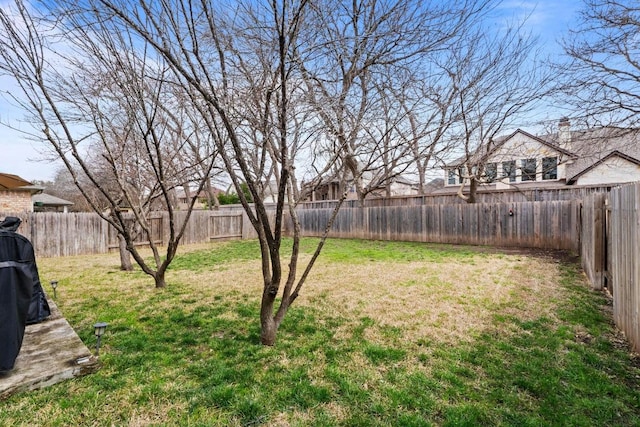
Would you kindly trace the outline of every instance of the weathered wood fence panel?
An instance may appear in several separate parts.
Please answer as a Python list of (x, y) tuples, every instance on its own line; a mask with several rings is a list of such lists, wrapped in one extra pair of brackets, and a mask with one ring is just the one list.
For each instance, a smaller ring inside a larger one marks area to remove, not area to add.
[[(205, 214), (211, 211), (195, 211), (189, 216), (186, 228), (181, 241), (181, 244), (190, 244), (201, 243), (208, 240), (205, 234), (208, 233), (209, 225), (209, 216)], [(178, 229), (182, 226), (187, 218), (186, 212), (177, 212), (175, 215), (176, 224)], [(166, 221), (170, 220), (167, 213)], [(168, 232), (168, 227), (166, 227), (166, 228)]]
[(591, 284), (593, 289), (602, 290), (604, 286), (606, 251), (605, 221), (607, 200), (607, 194), (594, 194), (584, 199), (582, 204), (581, 239), (581, 264)]
[[(32, 243), (37, 257), (54, 257), (105, 253), (119, 249), (117, 231), (95, 213), (23, 212), (21, 213), (0, 213), (0, 218), (15, 216), (23, 219), (18, 232), (28, 238)], [(220, 237), (229, 238), (255, 238), (256, 234), (243, 211), (233, 210), (223, 210), (219, 211), (194, 211), (189, 218), (181, 244), (205, 243)], [(165, 245), (169, 238), (169, 217), (167, 212), (154, 212), (148, 220), (151, 237), (156, 244)], [(141, 232), (135, 239), (135, 245), (148, 245), (149, 236)], [(186, 220), (186, 212), (177, 212), (175, 216), (176, 225), (180, 226)]]
[[(146, 232), (141, 230), (136, 233), (134, 240), (134, 244), (137, 246), (144, 246), (149, 244), (150, 238), (155, 244), (160, 245), (167, 241), (167, 236), (165, 236), (165, 229), (164, 224), (168, 224), (165, 220), (162, 212), (155, 212), (147, 219), (150, 237)], [(118, 234), (115, 228), (107, 225), (107, 233), (108, 251), (117, 251), (119, 246)], [(129, 220), (132, 226), (134, 223), (134, 218), (131, 214)]]
[(243, 213), (229, 213), (231, 214), (217, 215), (211, 215), (209, 218), (209, 239), (212, 240), (242, 239), (243, 235)]
[[(579, 250), (579, 209), (580, 205), (578, 201), (553, 201), (549, 202), (524, 202), (504, 204), (464, 204), (391, 207), (343, 208), (338, 214), (330, 233), (332, 237), (384, 240), (420, 241), (440, 243), (488, 245), (499, 246), (514, 246), (552, 249)], [(298, 214), (300, 219), (303, 235), (317, 236), (322, 235), (333, 209), (299, 209)]]
[(640, 183), (628, 185), (612, 190), (609, 198), (611, 209), (610, 219), (611, 263), (611, 291), (613, 295), (613, 307), (615, 323), (625, 334), (631, 343), (635, 351), (640, 351), (640, 192)]
[[(42, 212), (40, 213), (25, 213), (14, 215), (20, 217), (23, 221), (19, 228), (18, 232), (26, 237), (31, 241), (37, 256), (42, 257), (56, 257), (100, 253), (104, 253), (108, 251), (107, 235), (108, 225), (97, 215), (90, 213), (62, 214), (53, 212)], [(2, 217), (10, 215), (2, 213)]]

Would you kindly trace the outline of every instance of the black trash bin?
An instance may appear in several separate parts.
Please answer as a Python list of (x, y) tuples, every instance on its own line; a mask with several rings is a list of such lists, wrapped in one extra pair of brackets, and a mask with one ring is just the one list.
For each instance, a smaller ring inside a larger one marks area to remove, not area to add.
[(15, 232), (22, 221), (14, 217), (8, 217), (0, 223), (0, 372), (4, 372), (12, 369), (21, 347), (26, 324), (40, 322), (50, 315), (50, 310), (40, 282), (33, 247), (29, 240)]

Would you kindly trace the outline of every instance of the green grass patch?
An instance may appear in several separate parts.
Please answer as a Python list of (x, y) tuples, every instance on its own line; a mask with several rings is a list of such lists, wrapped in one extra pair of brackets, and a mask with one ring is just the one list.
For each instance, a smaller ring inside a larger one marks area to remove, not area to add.
[[(458, 310), (492, 310), (488, 322), (457, 341), (443, 341), (442, 337), (395, 324), (392, 314), (404, 309), (392, 300), (366, 316), (353, 310), (338, 311), (327, 289), (319, 289), (309, 303), (295, 302), (282, 325), (274, 348), (259, 345), (259, 296), (239, 285), (225, 282), (225, 275), (216, 270), (222, 263), (231, 271), (258, 259), (256, 241), (213, 244), (211, 248), (178, 256), (167, 289), (155, 290), (149, 280), (117, 270), (117, 261), (99, 262), (97, 257), (39, 261), (43, 281), (54, 275), (61, 278), (57, 302), (65, 316), (88, 345), (93, 346), (92, 325), (97, 319), (110, 323), (101, 350), (102, 368), (96, 373), (39, 390), (15, 395), (0, 404), (0, 425), (141, 425), (212, 426), (294, 425), (331, 426), (442, 426), (640, 425), (640, 371), (637, 360), (617, 341), (604, 296), (587, 290), (578, 266), (561, 263), (553, 293), (559, 302), (552, 311), (522, 313), (510, 309), (528, 298), (526, 291), (509, 293), (510, 303), (488, 304), (478, 297), (459, 302), (446, 300), (452, 285), (438, 285), (434, 275), (424, 278), (431, 286), (416, 286), (405, 280), (386, 283), (389, 294), (395, 297), (417, 289), (439, 289), (433, 297), (444, 300), (453, 314)], [(489, 257), (489, 263), (505, 262), (505, 256), (482, 253), (473, 249), (419, 244), (332, 240), (327, 243), (319, 270), (338, 265), (345, 269), (373, 270), (377, 264), (391, 265), (411, 262), (438, 263), (438, 269), (456, 272), (464, 262)], [(519, 255), (515, 277), (528, 268), (556, 268), (557, 261)], [(426, 309), (408, 325), (422, 326), (448, 316), (432, 316)], [(364, 288), (357, 307), (376, 303)], [(313, 241), (304, 243), (304, 252), (312, 251)]]
[(192, 252), (182, 255), (178, 253), (170, 265), (170, 269), (175, 270), (188, 270), (199, 271), (219, 268), (221, 264), (237, 261), (260, 259), (260, 247), (257, 240), (242, 240), (220, 243), (212, 246), (211, 249)]

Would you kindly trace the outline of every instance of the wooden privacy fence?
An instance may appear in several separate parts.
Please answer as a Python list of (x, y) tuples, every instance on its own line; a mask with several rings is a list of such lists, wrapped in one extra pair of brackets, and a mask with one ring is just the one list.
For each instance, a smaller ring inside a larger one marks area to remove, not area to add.
[[(488, 204), (423, 205), (419, 206), (355, 208), (345, 208), (340, 210), (330, 233), (334, 237), (385, 240), (420, 241), (426, 242), (502, 246), (511, 246), (552, 249), (579, 250), (579, 219), (580, 205), (579, 201), (554, 201), (550, 202), (531, 202)], [(318, 236), (322, 233), (333, 209), (298, 210), (303, 236)]]
[(640, 351), (640, 183), (616, 187), (607, 195), (593, 195), (584, 199), (582, 210), (581, 233), (581, 260), (582, 266), (593, 288), (599, 290), (606, 289), (612, 297), (613, 301), (614, 320), (619, 329), (624, 332), (635, 351)]
[(96, 214), (92, 213), (82, 213), (64, 214), (55, 212), (27, 213), (0, 213), (0, 218), (11, 216), (19, 217), (22, 221), (17, 232), (30, 240), (34, 248), (37, 257), (49, 257), (70, 256), (84, 254), (104, 253), (108, 252), (109, 225)]
[[(330, 235), (336, 237), (387, 240), (398, 240), (464, 244), (579, 250), (579, 201), (551, 201), (490, 204), (468, 204), (343, 208), (338, 214)], [(100, 253), (105, 253), (118, 247), (117, 232), (96, 214), (82, 213), (30, 213), (21, 215), (24, 222), (18, 231), (31, 240), (39, 257), (48, 257)], [(191, 213), (181, 244), (201, 243), (222, 239), (256, 238), (256, 234), (243, 211), (229, 210), (225, 211), (195, 211)], [(303, 235), (319, 236), (325, 227), (333, 209), (298, 209)], [(166, 244), (169, 236), (169, 218), (167, 212), (156, 212), (149, 219), (152, 240), (159, 245)], [(177, 225), (185, 221), (186, 213), (178, 212), (175, 218)], [(140, 245), (148, 244), (148, 236), (140, 235), (135, 242)]]
[(610, 289), (613, 295), (613, 307), (615, 323), (625, 334), (631, 343), (635, 351), (640, 351), (640, 209), (640, 182), (639, 184), (623, 186), (612, 191), (609, 198), (610, 212), (610, 235), (607, 241), (610, 249), (608, 265), (610, 269), (611, 284)]
[(584, 199), (582, 204), (580, 237), (581, 243), (580, 253), (582, 266), (593, 288), (597, 290), (602, 290), (606, 285), (606, 233), (605, 233), (607, 213), (606, 206), (607, 194), (601, 193), (592, 195)]
[[(79, 213), (33, 212), (31, 213), (0, 213), (0, 219), (9, 216), (16, 216), (22, 219), (18, 232), (28, 238), (32, 243), (37, 257), (53, 257), (89, 254), (99, 254), (117, 250), (118, 242), (117, 231), (95, 213)], [(232, 210), (219, 211), (194, 211), (189, 218), (181, 244), (205, 243), (214, 240), (237, 238), (255, 238), (256, 234), (252, 227), (242, 227), (249, 222), (242, 211)], [(169, 217), (167, 212), (154, 212), (148, 219), (153, 241), (159, 245), (167, 244), (169, 237)], [(145, 245), (149, 244), (147, 235), (140, 234), (135, 240), (136, 245)], [(186, 212), (178, 212), (175, 216), (176, 224), (183, 224), (186, 218)]]

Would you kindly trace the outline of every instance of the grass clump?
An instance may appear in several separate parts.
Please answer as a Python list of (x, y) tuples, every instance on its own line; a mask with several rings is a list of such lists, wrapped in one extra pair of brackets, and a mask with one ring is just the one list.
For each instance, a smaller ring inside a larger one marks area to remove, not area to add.
[[(227, 242), (181, 252), (167, 276), (168, 288), (157, 290), (144, 276), (117, 271), (117, 256), (72, 257), (38, 262), (44, 283), (54, 277), (60, 281), (57, 304), (85, 342), (93, 343), (91, 324), (98, 318), (111, 323), (101, 351), (102, 368), (97, 373), (40, 390), (14, 396), (0, 405), (0, 425), (221, 425), (403, 426), (550, 425), (640, 425), (640, 371), (636, 360), (620, 342), (611, 323), (609, 300), (588, 290), (578, 266), (549, 257), (489, 253), (481, 249), (417, 244), (330, 240), (301, 295), (285, 319), (274, 348), (259, 345), (260, 265), (256, 242)], [(309, 256), (315, 241), (303, 245), (304, 256)]]

